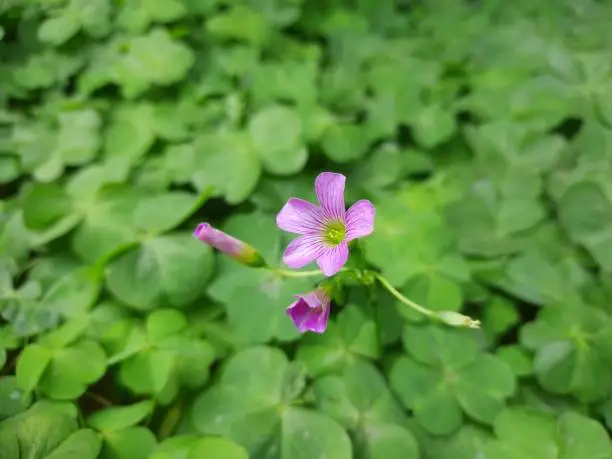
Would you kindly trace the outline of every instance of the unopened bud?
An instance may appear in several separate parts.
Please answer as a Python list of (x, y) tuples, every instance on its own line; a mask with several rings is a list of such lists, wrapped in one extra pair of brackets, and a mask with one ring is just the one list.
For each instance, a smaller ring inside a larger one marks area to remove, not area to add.
[(213, 247), (229, 256), (244, 265), (252, 267), (264, 267), (268, 265), (260, 254), (252, 246), (229, 235), (221, 231), (216, 229), (207, 223), (199, 223), (194, 232), (194, 236), (201, 241)]
[(435, 313), (436, 317), (446, 324), (451, 326), (460, 327), (473, 328), (475, 329), (480, 328), (481, 324), (479, 320), (475, 320), (469, 317), (459, 313), (452, 311), (443, 311)]

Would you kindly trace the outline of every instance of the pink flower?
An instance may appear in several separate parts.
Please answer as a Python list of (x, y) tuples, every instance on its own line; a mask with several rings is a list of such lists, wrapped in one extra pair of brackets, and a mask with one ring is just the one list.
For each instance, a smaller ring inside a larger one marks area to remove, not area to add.
[(331, 300), (326, 291), (322, 287), (305, 295), (295, 295), (299, 299), (286, 309), (287, 315), (291, 318), (299, 332), (303, 333), (307, 331), (311, 331), (317, 333), (323, 333), (326, 329), (329, 315)]
[(265, 266), (265, 262), (256, 250), (251, 246), (221, 231), (216, 229), (207, 223), (199, 223), (194, 231), (194, 236), (203, 242), (211, 246), (233, 258), (237, 261), (245, 265), (253, 267), (258, 267)]
[(282, 257), (286, 265), (295, 269), (301, 268), (315, 260), (324, 275), (331, 276), (338, 272), (347, 261), (349, 255), (348, 242), (371, 234), (374, 230), (375, 208), (369, 200), (359, 200), (346, 211), (345, 206), (344, 193), (346, 177), (339, 173), (324, 172), (317, 176), (315, 183), (315, 190), (320, 206), (298, 198), (290, 198), (277, 215), (276, 221), (279, 228), (285, 231), (300, 235), (289, 244)]

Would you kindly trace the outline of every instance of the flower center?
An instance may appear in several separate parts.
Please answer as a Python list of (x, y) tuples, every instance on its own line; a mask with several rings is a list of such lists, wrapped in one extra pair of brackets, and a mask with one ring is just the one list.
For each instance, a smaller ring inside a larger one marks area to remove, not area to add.
[(346, 234), (346, 229), (344, 223), (341, 221), (332, 221), (327, 223), (324, 230), (323, 235), (325, 242), (329, 244), (334, 246), (338, 245), (343, 242)]

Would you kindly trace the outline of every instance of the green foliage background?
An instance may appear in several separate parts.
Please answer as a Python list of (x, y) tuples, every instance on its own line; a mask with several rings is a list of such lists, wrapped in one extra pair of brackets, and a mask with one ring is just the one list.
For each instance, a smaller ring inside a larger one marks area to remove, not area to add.
[[(591, 1), (224, 0), (4, 0), (0, 10), (0, 459), (248, 459), (611, 459), (612, 451), (607, 431), (612, 425), (612, 65), (609, 27), (612, 5)], [(190, 236), (196, 222), (208, 220), (257, 247), (267, 259), (278, 261), (288, 238), (275, 228), (274, 215), (290, 195), (313, 199), (312, 180), (321, 170), (340, 171), (348, 176), (348, 199), (370, 198), (377, 206), (376, 230), (353, 254), (378, 269), (402, 292), (430, 308), (460, 311), (483, 321), (482, 331), (438, 327), (405, 310), (383, 291), (354, 288), (335, 306), (327, 334), (299, 336), (283, 311), (295, 295), (313, 287), (309, 279), (289, 280), (241, 266), (217, 254)]]

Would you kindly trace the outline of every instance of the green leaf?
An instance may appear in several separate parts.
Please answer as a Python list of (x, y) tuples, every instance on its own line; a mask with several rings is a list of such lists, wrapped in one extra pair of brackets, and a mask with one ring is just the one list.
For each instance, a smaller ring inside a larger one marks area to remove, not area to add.
[(577, 459), (586, 457), (600, 459), (610, 459), (612, 456), (612, 448), (609, 437), (603, 426), (596, 421), (585, 417), (579, 414), (569, 412), (561, 416), (558, 421), (558, 436), (560, 443), (561, 458), (566, 459)]
[[(417, 443), (411, 432), (404, 426), (405, 420), (404, 415), (387, 386), (383, 377), (371, 364), (361, 361), (357, 361), (343, 372), (341, 376), (329, 376), (319, 379), (315, 383), (314, 389), (319, 409), (333, 417), (347, 428), (353, 430), (358, 450), (362, 456), (374, 459), (395, 458), (419, 458)], [(366, 422), (359, 422), (364, 418)]]
[[(180, 159), (189, 169), (187, 174), (190, 180), (196, 188), (201, 191), (213, 187), (215, 195), (224, 196), (229, 204), (237, 204), (248, 198), (258, 183), (262, 168), (260, 160), (251, 147), (250, 142), (245, 133), (231, 131), (199, 136), (188, 150), (187, 158)], [(226, 166), (229, 161), (232, 165), (231, 169)]]
[(73, 318), (83, 316), (93, 305), (97, 301), (102, 285), (101, 276), (97, 267), (83, 267), (67, 273), (52, 284), (41, 298), (39, 307), (57, 312), (64, 318)]
[(162, 442), (158, 444), (149, 459), (187, 459), (189, 453), (197, 443), (200, 437), (196, 435), (183, 434), (173, 436), (166, 439)]
[(468, 281), (470, 276), (469, 268), (461, 256), (454, 251), (451, 235), (439, 212), (432, 208), (430, 192), (425, 189), (415, 189), (408, 195), (412, 205), (406, 205), (396, 198), (385, 199), (377, 208), (376, 231), (362, 242), (365, 247), (367, 260), (381, 269), (383, 274), (393, 285), (400, 286), (418, 274), (438, 274), (457, 281)]
[(4, 376), (0, 378), (0, 421), (15, 415), (24, 411), (29, 407), (32, 402), (32, 397), (30, 393), (23, 392), (19, 387), (17, 378), (13, 376)]
[(249, 457), (245, 449), (228, 439), (215, 437), (211, 437), (207, 438), (204, 438), (198, 441), (193, 449), (191, 449), (186, 459), (197, 459), (203, 457), (212, 457), (220, 459), (248, 459)]
[(361, 358), (374, 359), (380, 355), (380, 346), (376, 324), (373, 318), (355, 304), (348, 303), (338, 314), (335, 322), (330, 321), (326, 333), (319, 335), (307, 335), (302, 340), (296, 356), (297, 360), (304, 363), (309, 374), (314, 377), (340, 370)]
[(432, 148), (450, 139), (456, 131), (457, 127), (454, 114), (449, 108), (434, 104), (424, 106), (416, 115), (415, 113), (412, 123), (416, 140), (424, 148)]
[(587, 278), (583, 267), (575, 260), (568, 256), (558, 261), (550, 259), (542, 253), (532, 250), (513, 258), (506, 264), (504, 273), (498, 283), (507, 291), (529, 302), (541, 305), (570, 302), (578, 300), (578, 289), (585, 285)]
[(133, 426), (139, 423), (153, 411), (153, 403), (150, 401), (144, 401), (128, 406), (119, 406), (109, 407), (94, 413), (87, 418), (87, 424), (91, 427), (99, 431), (110, 432), (128, 428)]
[(17, 362), (16, 369), (16, 373), (17, 383), (20, 389), (28, 393), (33, 391), (37, 386), (43, 374), (50, 363), (52, 358), (52, 353), (47, 349), (39, 345), (33, 344), (25, 348), (22, 352)]
[(108, 433), (104, 438), (104, 447), (100, 459), (148, 459), (156, 446), (157, 442), (153, 433), (148, 429), (144, 427), (128, 427), (128, 428)]
[(124, 348), (110, 360), (114, 362), (123, 361), (119, 370), (119, 380), (135, 394), (149, 394), (161, 397), (161, 403), (170, 402), (177, 394), (180, 384), (194, 389), (204, 384), (208, 378), (210, 366), (215, 358), (214, 348), (207, 342), (190, 335), (187, 320), (181, 312), (168, 309), (159, 309), (148, 315), (145, 331), (136, 325), (131, 328), (132, 335), (124, 342)]
[(438, 437), (433, 441), (427, 443), (426, 449), (434, 459), (471, 459), (475, 457), (483, 457), (485, 444), (490, 440), (491, 436), (488, 431), (471, 424), (466, 424), (450, 437)]
[(153, 145), (156, 138), (155, 119), (155, 110), (153, 105), (148, 103), (125, 103), (119, 105), (113, 110), (109, 124), (105, 132), (105, 158), (111, 169), (117, 177), (124, 177), (129, 171), (148, 151)]
[(58, 156), (63, 164), (67, 166), (77, 166), (85, 164), (94, 159), (101, 145), (100, 129), (102, 124), (102, 120), (99, 114), (93, 109), (87, 108), (85, 109), (61, 112), (58, 116), (59, 129), (53, 154)]
[[(39, 383), (39, 389), (50, 398), (60, 400), (72, 400), (83, 394), (86, 390), (88, 385), (94, 383), (104, 375), (107, 365), (107, 358), (105, 352), (99, 344), (93, 341), (83, 340), (63, 349), (58, 349), (51, 351), (52, 357)], [(79, 366), (75, 367), (74, 362), (81, 362)]]
[(95, 0), (91, 2), (84, 0), (70, 0), (68, 4), (58, 12), (57, 16), (46, 19), (41, 25), (38, 31), (38, 37), (41, 41), (55, 45), (61, 45), (70, 39), (81, 29), (87, 32), (90, 36), (99, 38), (107, 34), (110, 28), (111, 3), (107, 0)]
[(58, 185), (53, 183), (49, 184), (34, 184), (24, 190), (23, 201), (22, 205), (24, 221), (27, 227), (36, 230), (43, 229), (58, 221), (72, 210), (72, 200), (65, 190)]
[(517, 377), (531, 376), (533, 372), (533, 364), (531, 355), (523, 348), (518, 345), (509, 345), (505, 346), (501, 346), (497, 349), (496, 356), (510, 366)]
[(300, 171), (304, 166), (308, 158), (308, 151), (303, 144), (303, 129), (301, 117), (295, 110), (283, 105), (271, 105), (255, 113), (249, 121), (248, 130), (254, 151), (261, 159), (266, 170), (272, 173), (280, 175), (290, 175)]
[(186, 45), (172, 38), (166, 30), (161, 28), (153, 28), (147, 34), (133, 38), (127, 42), (124, 52), (118, 55), (113, 64), (114, 80), (120, 87), (125, 98), (131, 99), (141, 94), (153, 85), (166, 86), (182, 80), (195, 62), (194, 52)]
[(491, 424), (504, 406), (505, 400), (515, 392), (515, 377), (509, 366), (501, 360), (489, 354), (479, 353), (471, 331), (434, 325), (426, 326), (407, 326), (403, 337), (405, 347), (413, 358), (401, 357), (393, 364), (390, 374), (391, 387), (398, 395), (406, 407), (413, 410), (416, 418), (425, 429), (436, 435), (450, 434), (459, 428), (464, 414), (480, 422)]
[(561, 197), (559, 203), (559, 215), (562, 223), (574, 241), (584, 246), (603, 269), (607, 271), (612, 271), (612, 205), (601, 189), (596, 183), (585, 181), (571, 186)]
[(368, 140), (366, 136), (366, 132), (356, 124), (342, 124), (336, 123), (328, 127), (324, 132), (321, 138), (321, 146), (325, 154), (332, 160), (339, 163), (344, 163), (357, 160), (364, 156), (369, 147)]
[(89, 429), (82, 429), (75, 432), (71, 435), (57, 448), (45, 458), (48, 459), (97, 459), (102, 446), (102, 441), (94, 431)]
[(137, 240), (137, 230), (133, 218), (134, 209), (136, 208), (142, 193), (136, 190), (122, 187), (108, 187), (100, 190), (86, 209), (83, 222), (78, 226), (72, 237), (72, 245), (75, 252), (84, 260), (94, 263), (100, 259), (108, 256), (115, 250), (123, 246), (133, 243)]
[(172, 22), (181, 18), (188, 12), (183, 2), (179, 0), (156, 0), (152, 2), (145, 2), (141, 0), (129, 0), (123, 4), (116, 22), (124, 29), (131, 32), (142, 32), (146, 30), (151, 23), (163, 23)]
[(209, 19), (206, 24), (206, 28), (212, 37), (222, 39), (233, 39), (242, 40), (254, 45), (262, 44), (268, 38), (269, 28), (263, 16), (255, 10), (239, 4), (226, 11), (216, 14)]
[[(251, 347), (239, 352), (229, 359), (218, 383), (196, 399), (193, 409), (193, 422), (198, 431), (206, 434), (227, 436), (243, 446), (252, 455), (264, 448), (271, 457), (300, 459), (323, 456), (341, 459), (352, 457), (351, 445), (347, 434), (333, 419), (311, 410), (291, 406), (292, 400), (282, 398), (286, 392), (287, 372), (290, 368), (286, 357), (280, 350), (266, 347)], [(250, 382), (244, 386), (245, 377)]]
[(610, 383), (612, 376), (609, 363), (610, 353), (609, 341), (612, 331), (612, 325), (608, 316), (600, 310), (580, 304), (572, 306), (544, 309), (539, 313), (536, 321), (525, 325), (521, 330), (520, 340), (523, 345), (535, 352), (533, 367), (537, 380), (545, 389), (554, 394), (572, 394), (580, 400), (588, 402), (605, 398), (610, 392)]
[(137, 248), (120, 255), (108, 265), (106, 272), (107, 285), (112, 294), (125, 303), (139, 310), (149, 310), (166, 305), (180, 307), (188, 305), (198, 298), (204, 291), (207, 281), (212, 275), (213, 261), (211, 248), (194, 239), (190, 233), (175, 233), (146, 240)]
[(39, 403), (32, 406), (29, 410), (0, 423), (0, 449), (6, 459), (18, 459), (24, 457), (35, 459), (96, 459), (100, 450), (100, 440), (93, 431), (86, 429), (77, 430), (78, 426), (76, 420), (56, 407)]
[(512, 408), (504, 411), (495, 421), (495, 432), (497, 439), (486, 445), (484, 451), (484, 459), (491, 459), (496, 458), (509, 459), (531, 457), (551, 459), (578, 459), (586, 457), (605, 459), (612, 457), (612, 448), (607, 434), (602, 426), (595, 421), (571, 412), (564, 413), (556, 422), (551, 416), (521, 408)]

